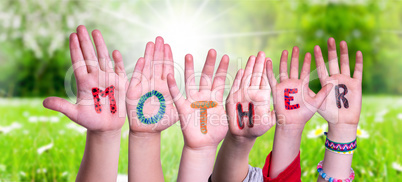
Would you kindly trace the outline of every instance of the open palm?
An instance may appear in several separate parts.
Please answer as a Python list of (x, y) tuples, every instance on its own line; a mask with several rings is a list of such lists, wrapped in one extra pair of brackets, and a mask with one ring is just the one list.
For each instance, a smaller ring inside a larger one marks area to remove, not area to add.
[[(185, 143), (185, 145), (191, 148), (199, 148), (207, 146), (217, 146), (224, 137), (227, 131), (227, 124), (225, 111), (223, 105), (223, 95), (227, 69), (228, 69), (229, 59), (227, 55), (223, 56), (213, 80), (213, 75), (216, 58), (216, 50), (209, 50), (207, 58), (202, 73), (200, 81), (199, 90), (196, 90), (193, 59), (191, 55), (186, 55), (185, 60), (185, 82), (187, 99), (182, 97), (177, 86), (173, 75), (168, 75), (168, 83), (170, 92), (173, 97), (180, 116), (180, 120)], [(199, 107), (206, 106), (201, 104), (206, 104), (211, 108), (206, 109), (206, 117), (204, 122), (201, 122), (203, 113), (200, 108), (197, 108), (196, 102), (199, 102)], [(205, 101), (208, 103), (200, 103)]]
[[(318, 111), (320, 115), (324, 117), (330, 124), (347, 124), (358, 125), (362, 102), (362, 86), (363, 56), (359, 50), (356, 54), (356, 63), (353, 77), (350, 76), (349, 57), (347, 44), (344, 40), (340, 44), (340, 71), (339, 68), (335, 41), (332, 37), (328, 41), (328, 60), (330, 75), (329, 77), (320, 47), (316, 46), (314, 50), (317, 66), (318, 75), (322, 86), (331, 83), (335, 86), (334, 87), (324, 101), (324, 102)], [(339, 99), (336, 98), (337, 91), (339, 94)]]
[[(113, 51), (113, 58), (115, 62), (115, 70), (113, 70), (107, 49), (100, 31), (94, 30), (92, 34), (96, 48), (97, 54), (96, 56), (91, 40), (85, 27), (81, 25), (77, 29), (77, 33), (70, 34), (70, 50), (71, 58), (77, 83), (77, 101), (75, 105), (61, 98), (53, 97), (46, 98), (43, 103), (46, 108), (61, 112), (75, 122), (92, 131), (102, 131), (117, 130), (121, 128), (124, 123), (126, 114), (125, 104), (126, 78), (122, 57), (118, 51)], [(98, 92), (99, 104), (97, 104), (98, 99), (94, 97), (93, 89), (98, 89), (106, 92), (103, 94)]]
[[(144, 57), (139, 59), (134, 69), (134, 71), (127, 93), (127, 110), (131, 131), (140, 132), (159, 132), (164, 130), (175, 123), (178, 119), (177, 111), (173, 104), (173, 101), (168, 88), (167, 81), (167, 74), (174, 74), (173, 58), (171, 49), (169, 45), (164, 43), (163, 37), (156, 37), (155, 44), (152, 41), (147, 44)], [(141, 98), (147, 98), (145, 94), (150, 93), (160, 93), (159, 98), (155, 94), (147, 99), (141, 105)], [(157, 118), (153, 120), (149, 118)], [(160, 98), (164, 98), (161, 101)], [(159, 112), (160, 110), (165, 112)]]
[[(261, 51), (257, 57), (251, 56), (248, 61), (244, 71), (241, 69), (238, 71), (230, 92), (227, 98), (226, 111), (229, 118), (229, 128), (232, 135), (240, 137), (253, 138), (261, 136), (275, 124), (275, 115), (273, 111), (270, 111), (270, 89), (268, 83), (267, 76), (264, 68), (267, 60), (272, 61), (268, 58), (265, 58), (265, 54)], [(240, 114), (237, 107), (240, 103), (242, 109)], [(242, 117), (242, 122), (237, 118)], [(250, 121), (250, 115), (252, 120)]]
[(298, 47), (293, 47), (290, 69), (290, 76), (288, 75), (287, 68), (288, 53), (286, 50), (282, 52), (280, 64), (280, 82), (278, 85), (272, 70), (272, 63), (268, 61), (267, 69), (268, 77), (273, 93), (274, 105), (276, 113), (277, 124), (293, 126), (303, 128), (306, 123), (315, 113), (321, 105), (324, 99), (332, 85), (328, 84), (319, 91), (317, 95), (313, 96), (309, 95), (310, 89), (308, 88), (311, 60), (311, 55), (307, 53), (304, 60), (302, 69), (299, 80), (299, 51)]

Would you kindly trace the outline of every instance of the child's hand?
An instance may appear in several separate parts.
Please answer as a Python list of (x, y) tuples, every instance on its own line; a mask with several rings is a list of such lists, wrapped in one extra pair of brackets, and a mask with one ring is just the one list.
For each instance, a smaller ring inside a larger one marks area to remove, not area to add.
[(264, 52), (259, 52), (257, 59), (255, 56), (251, 56), (248, 61), (245, 70), (240, 69), (237, 74), (231, 89), (230, 93), (227, 98), (226, 109), (229, 120), (229, 127), (231, 135), (238, 138), (254, 139), (262, 135), (272, 127), (275, 123), (275, 112), (270, 111), (270, 89), (268, 83), (265, 66), (266, 60), (272, 61), (268, 58), (265, 58)]
[(172, 95), (179, 113), (182, 130), (184, 137), (185, 147), (196, 149), (206, 147), (216, 147), (224, 137), (227, 131), (227, 124), (225, 112), (223, 105), (223, 95), (225, 86), (226, 74), (228, 68), (229, 60), (227, 55), (223, 56), (215, 75), (215, 79), (213, 76), (216, 58), (216, 50), (209, 50), (207, 58), (202, 73), (200, 81), (199, 90), (196, 90), (193, 59), (192, 55), (186, 55), (185, 60), (185, 87), (187, 99), (181, 96), (179, 89), (172, 74), (168, 75), (168, 83), (170, 92)]
[(299, 63), (298, 59), (299, 55), (299, 51), (298, 47), (293, 47), (290, 69), (290, 76), (288, 76), (287, 67), (288, 52), (285, 49), (282, 53), (280, 64), (280, 82), (278, 85), (272, 70), (272, 62), (268, 60), (267, 67), (268, 78), (273, 92), (274, 105), (276, 113), (277, 125), (284, 127), (294, 128), (302, 130), (307, 121), (313, 116), (322, 103), (332, 85), (328, 84), (323, 87), (316, 96), (312, 96), (308, 93), (313, 91), (308, 88), (311, 61), (311, 57), (310, 53), (306, 53), (302, 69), (299, 80)]
[(71, 58), (77, 83), (77, 100), (76, 104), (72, 104), (66, 100), (61, 98), (51, 97), (45, 99), (43, 104), (46, 108), (61, 112), (75, 122), (91, 131), (105, 131), (120, 130), (125, 121), (126, 111), (125, 105), (126, 79), (122, 57), (118, 51), (114, 51), (112, 55), (115, 63), (115, 68), (113, 70), (108, 51), (100, 31), (94, 30), (92, 34), (96, 48), (97, 54), (95, 52), (91, 40), (85, 27), (81, 25), (77, 29), (77, 33), (70, 34), (70, 48)]
[[(127, 93), (127, 111), (130, 124), (130, 130), (133, 132), (146, 132), (151, 133), (160, 132), (166, 129), (175, 123), (178, 119), (177, 111), (173, 104), (173, 101), (168, 88), (167, 81), (167, 74), (174, 74), (174, 66), (172, 52), (170, 46), (164, 43), (163, 37), (157, 37), (154, 44), (153, 42), (149, 42), (146, 46), (144, 58), (140, 58), (135, 66), (134, 71)], [(147, 96), (147, 93), (152, 94)]]
[(320, 47), (316, 46), (314, 50), (317, 64), (317, 69), (321, 85), (325, 85), (331, 82), (334, 86), (330, 93), (318, 111), (328, 122), (330, 127), (336, 125), (351, 125), (357, 127), (360, 115), (362, 99), (362, 86), (363, 56), (359, 50), (356, 54), (356, 63), (353, 78), (350, 75), (349, 59), (347, 43), (343, 40), (340, 44), (340, 66), (341, 70), (339, 70), (335, 40), (331, 37), (328, 41), (328, 61), (330, 72), (330, 77), (328, 74), (322, 55)]
[(126, 114), (125, 102), (126, 86), (126, 76), (123, 64), (122, 57), (118, 51), (113, 51), (113, 57), (115, 64), (114, 71), (111, 63), (108, 52), (100, 31), (94, 30), (92, 34), (95, 44), (97, 52), (96, 55), (91, 40), (85, 27), (81, 25), (77, 29), (77, 33), (70, 34), (70, 52), (75, 76), (77, 83), (77, 103), (73, 104), (61, 98), (50, 97), (44, 100), (44, 107), (63, 113), (72, 120), (88, 129), (87, 134), (85, 150), (76, 181), (111, 181), (116, 180), (117, 174), (121, 133), (121, 128), (125, 122)]
[[(318, 111), (320, 115), (324, 117), (328, 123), (328, 132), (327, 139), (340, 143), (350, 143), (356, 139), (356, 132), (361, 110), (362, 100), (362, 86), (363, 56), (359, 50), (356, 54), (356, 63), (353, 78), (350, 75), (350, 71), (348, 51), (347, 45), (345, 41), (340, 42), (340, 70), (339, 68), (335, 40), (331, 37), (328, 41), (328, 52), (330, 75), (329, 77), (319, 45), (314, 49), (317, 65), (317, 69), (319, 78), (322, 85), (331, 83), (335, 85)], [(349, 177), (353, 156), (353, 154), (345, 155), (341, 155), (330, 150), (326, 150), (322, 167), (327, 175), (337, 179), (345, 179)], [(323, 177), (318, 177), (318, 181), (325, 181)]]
[(211, 177), (212, 181), (243, 181), (247, 175), (249, 170), (248, 163), (249, 159), (248, 157), (251, 150), (257, 137), (262, 135), (274, 125), (275, 117), (274, 111), (270, 111), (270, 90), (264, 66), (270, 58), (265, 58), (264, 52), (259, 52), (257, 58), (251, 55), (243, 72), (242, 68), (238, 71), (230, 92), (227, 99), (226, 108), (230, 130), (227, 134), (223, 142), (216, 160), (214, 170)]

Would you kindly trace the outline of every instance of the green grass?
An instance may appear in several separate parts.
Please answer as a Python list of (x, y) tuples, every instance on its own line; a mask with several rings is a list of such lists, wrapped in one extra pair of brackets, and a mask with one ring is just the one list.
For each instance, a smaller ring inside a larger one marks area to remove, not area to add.
[[(66, 127), (71, 121), (63, 115), (43, 108), (41, 99), (2, 99), (0, 103), (0, 126), (8, 126), (15, 122), (21, 124), (21, 128), (16, 129), (8, 133), (0, 133), (0, 181), (73, 181), (78, 171), (85, 145), (85, 134)], [(402, 132), (398, 131), (402, 128), (402, 120), (396, 116), (402, 113), (402, 97), (370, 96), (364, 96), (360, 124), (360, 128), (366, 130), (369, 134), (369, 139), (358, 139), (358, 148), (355, 153), (352, 167), (356, 170), (356, 181), (402, 181), (402, 174), (391, 167), (393, 162), (402, 163), (401, 153), (402, 149), (401, 142)], [(302, 139), (301, 154), (302, 180), (307, 181), (316, 180), (317, 176), (315, 169), (318, 162), (323, 159), (325, 149), (323, 143), (325, 138), (307, 138), (307, 132), (326, 122), (316, 114), (306, 126)], [(179, 165), (183, 140), (179, 125), (174, 125), (162, 134), (161, 158), (166, 181), (175, 181)], [(258, 139), (250, 154), (250, 165), (257, 167), (263, 167), (267, 154), (272, 150), (272, 146), (274, 130), (272, 129)], [(128, 160), (128, 138), (123, 134), (122, 138), (119, 167), (119, 174), (127, 174)], [(61, 119), (57, 122), (29, 122), (29, 118), (36, 116), (56, 117)], [(53, 142), (54, 146), (39, 156), (37, 149)], [(38, 172), (38, 169), (46, 169), (46, 172)], [(129, 129), (126, 123), (123, 130)], [(384, 122), (378, 122), (382, 117)], [(386, 113), (382, 115), (378, 113)]]

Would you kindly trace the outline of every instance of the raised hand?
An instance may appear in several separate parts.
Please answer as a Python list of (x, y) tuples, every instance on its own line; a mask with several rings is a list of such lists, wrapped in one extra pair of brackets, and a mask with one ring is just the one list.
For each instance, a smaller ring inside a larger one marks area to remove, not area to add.
[[(333, 84), (334, 86), (322, 105), (318, 111), (320, 115), (324, 117), (328, 123), (328, 132), (327, 139), (340, 143), (350, 143), (356, 139), (356, 133), (361, 111), (362, 99), (362, 85), (363, 57), (361, 52), (357, 50), (355, 69), (353, 75), (353, 79), (350, 75), (350, 71), (348, 50), (346, 42), (342, 41), (340, 44), (340, 70), (339, 68), (335, 40), (331, 37), (328, 41), (328, 62), (330, 75), (328, 75), (320, 47), (316, 46), (314, 50), (319, 78), (322, 85), (329, 84)], [(328, 150), (326, 150), (322, 168), (328, 176), (338, 179), (345, 179), (349, 177), (353, 156), (353, 154), (345, 155), (341, 155)], [(322, 177), (318, 177), (318, 181), (325, 181)]]
[(126, 115), (125, 101), (126, 89), (126, 77), (123, 64), (122, 57), (118, 51), (114, 51), (112, 55), (115, 63), (114, 71), (111, 63), (108, 52), (100, 31), (95, 30), (91, 33), (96, 47), (97, 55), (92, 45), (92, 42), (85, 27), (81, 25), (77, 29), (77, 33), (70, 34), (70, 52), (75, 76), (77, 83), (77, 101), (75, 105), (63, 99), (54, 97), (50, 97), (44, 100), (43, 104), (46, 108), (61, 112), (75, 122), (88, 129), (85, 151), (77, 177), (76, 181), (111, 181), (116, 180), (120, 145), (121, 129), (125, 121)]
[(216, 58), (216, 50), (209, 50), (207, 58), (202, 73), (199, 86), (199, 90), (196, 89), (195, 81), (193, 57), (190, 55), (186, 55), (185, 60), (185, 81), (186, 99), (182, 97), (172, 74), (168, 74), (168, 81), (169, 89), (179, 113), (181, 126), (184, 138), (184, 144), (180, 166), (178, 177), (178, 181), (207, 181), (212, 171), (215, 159), (217, 146), (224, 137), (227, 131), (227, 123), (226, 116), (223, 105), (223, 95), (225, 87), (226, 73), (228, 68), (229, 60), (228, 56), (224, 55), (220, 63), (214, 78), (213, 76)]
[(347, 43), (344, 41), (340, 42), (340, 70), (339, 68), (335, 40), (331, 37), (328, 41), (328, 60), (330, 75), (329, 75), (325, 65), (321, 50), (319, 46), (316, 46), (314, 50), (319, 78), (322, 86), (330, 83), (334, 85), (334, 87), (331, 91), (318, 111), (328, 122), (330, 127), (334, 125), (350, 125), (357, 126), (360, 117), (362, 98), (362, 83), (363, 57), (359, 50), (356, 54), (356, 63), (353, 77), (351, 77), (350, 72), (349, 59)]
[(303, 128), (306, 123), (315, 113), (321, 105), (332, 85), (326, 85), (319, 91), (317, 95), (312, 96), (310, 95), (311, 91), (308, 86), (310, 74), (311, 57), (310, 53), (306, 53), (304, 60), (302, 69), (299, 80), (299, 63), (298, 59), (299, 55), (299, 51), (298, 47), (293, 47), (290, 69), (290, 74), (288, 75), (287, 65), (288, 55), (287, 50), (283, 50), (280, 62), (280, 83), (278, 84), (272, 70), (272, 62), (268, 60), (267, 70), (268, 78), (273, 94), (274, 105), (276, 113), (278, 125), (286, 125), (299, 128)]
[(160, 157), (160, 146), (161, 132), (176, 122), (178, 118), (176, 107), (173, 105), (173, 101), (168, 88), (167, 79), (168, 74), (174, 74), (173, 58), (171, 49), (169, 45), (165, 44), (162, 37), (157, 37), (155, 43), (149, 42), (146, 46), (145, 55), (137, 61), (127, 93), (127, 111), (130, 124), (129, 147), (129, 181), (162, 181), (164, 180)]
[(300, 149), (301, 136), (305, 125), (315, 113), (321, 105), (332, 86), (331, 84), (325, 85), (316, 95), (308, 87), (310, 71), (311, 59), (310, 53), (306, 53), (304, 60), (302, 69), (299, 80), (299, 63), (298, 59), (299, 55), (299, 51), (298, 47), (293, 47), (290, 69), (290, 73), (288, 76), (287, 65), (288, 53), (285, 49), (282, 53), (280, 64), (280, 82), (278, 85), (272, 70), (272, 62), (268, 60), (267, 67), (268, 80), (272, 89), (277, 122), (271, 160), (271, 165), (268, 177), (275, 178), (295, 160), (296, 160)]
[(226, 134), (227, 128), (223, 98), (224, 89), (226, 74), (228, 68), (229, 60), (228, 56), (224, 55), (215, 74), (215, 79), (213, 76), (216, 58), (216, 50), (209, 50), (207, 58), (202, 73), (199, 86), (199, 90), (196, 90), (193, 59), (192, 55), (186, 55), (185, 60), (185, 88), (187, 98), (182, 97), (172, 74), (168, 76), (168, 81), (170, 92), (173, 97), (180, 116), (180, 120), (186, 146), (194, 149), (209, 146), (217, 146)]
[(173, 105), (173, 101), (167, 85), (167, 74), (174, 74), (174, 66), (172, 52), (170, 46), (164, 43), (163, 37), (157, 37), (154, 44), (153, 42), (149, 42), (146, 46), (144, 57), (139, 58), (135, 67), (130, 84), (127, 91), (127, 111), (130, 124), (130, 130), (133, 132), (161, 132), (176, 122), (178, 118), (176, 107)]
[(258, 57), (251, 56), (248, 61), (245, 70), (240, 69), (237, 74), (227, 99), (226, 110), (228, 116), (229, 130), (221, 147), (217, 158), (212, 176), (212, 181), (241, 181), (245, 179), (249, 170), (248, 157), (251, 150), (257, 137), (261, 136), (275, 124), (275, 115), (274, 111), (270, 111), (270, 89), (268, 84), (267, 75), (264, 68), (269, 58), (265, 58), (264, 52), (259, 52)]
[(229, 120), (229, 127), (231, 135), (235, 137), (241, 137), (253, 139), (262, 135), (272, 127), (275, 123), (275, 112), (270, 111), (270, 93), (265, 66), (267, 60), (272, 61), (268, 58), (265, 58), (265, 54), (261, 51), (257, 57), (251, 56), (248, 61), (245, 70), (240, 70), (238, 71), (230, 92), (227, 98), (226, 110)]
[[(78, 124), (83, 126), (89, 130), (94, 131), (103, 131), (120, 130), (125, 121), (126, 113), (125, 103), (126, 83), (126, 77), (122, 57), (118, 51), (114, 51), (112, 55), (115, 63), (115, 70), (113, 70), (108, 51), (102, 36), (99, 30), (93, 30), (92, 35), (96, 48), (97, 53), (96, 55), (91, 40), (85, 27), (81, 25), (77, 29), (77, 33), (70, 34), (70, 53), (77, 85), (77, 103), (73, 104), (61, 98), (50, 97), (44, 100), (44, 105), (46, 108), (61, 112)], [(101, 91), (104, 91), (102, 96)]]

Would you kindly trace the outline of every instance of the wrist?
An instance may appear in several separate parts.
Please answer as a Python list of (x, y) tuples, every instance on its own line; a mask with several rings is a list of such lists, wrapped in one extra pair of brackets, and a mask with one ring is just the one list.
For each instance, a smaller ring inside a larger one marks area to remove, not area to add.
[(328, 133), (327, 135), (328, 139), (332, 140), (333, 141), (342, 143), (346, 142), (350, 142), (356, 139), (357, 127), (357, 125), (353, 125), (347, 124), (339, 125), (339, 124), (337, 125), (329, 125), (328, 129)]
[(113, 140), (115, 139), (119, 139), (120, 141), (121, 135), (121, 129), (117, 129), (119, 130), (103, 131), (95, 131), (87, 130), (87, 136), (91, 136), (91, 137), (99, 139), (103, 141)]
[(157, 138), (161, 136), (161, 132), (144, 132), (134, 131), (130, 130), (129, 133), (130, 138), (138, 138), (142, 139), (153, 138)]
[[(300, 139), (305, 125), (276, 125), (275, 132), (275, 136), (280, 136), (279, 137), (283, 136), (287, 138), (292, 137), (300, 137)], [(278, 135), (277, 134), (278, 132)]]

